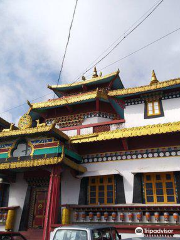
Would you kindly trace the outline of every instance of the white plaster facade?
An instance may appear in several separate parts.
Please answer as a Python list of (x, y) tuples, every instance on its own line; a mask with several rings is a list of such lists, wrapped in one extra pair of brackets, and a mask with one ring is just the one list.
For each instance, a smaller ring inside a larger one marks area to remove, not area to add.
[(162, 117), (153, 118), (149, 119), (144, 119), (144, 103), (135, 105), (132, 105), (126, 106), (125, 110), (124, 108), (125, 126), (126, 128), (142, 126), (156, 124), (162, 123), (175, 122), (180, 120), (180, 100), (179, 98), (176, 98), (172, 99), (162, 100), (162, 104), (164, 112), (164, 116)]
[(98, 123), (111, 121), (113, 119), (108, 118), (98, 117), (93, 117), (89, 118), (84, 119), (84, 120), (82, 124), (82, 125), (86, 125), (91, 124)]
[(80, 179), (73, 177), (69, 169), (65, 168), (64, 172), (62, 173), (61, 184), (61, 204), (78, 204), (79, 193), (80, 189)]
[[(97, 172), (101, 170), (110, 171), (115, 170), (120, 173), (123, 177), (126, 202), (126, 204), (132, 204), (133, 196), (134, 173), (161, 172), (169, 172), (180, 171), (180, 157), (163, 157), (159, 158), (128, 160), (123, 160), (107, 162), (82, 164), (87, 168), (87, 172), (93, 172), (91, 173)], [(62, 204), (77, 204), (78, 202), (80, 186), (80, 179), (76, 178), (71, 175), (70, 171), (67, 170), (62, 173), (62, 187), (61, 191), (62, 199)]]
[(18, 231), (21, 218), (21, 216), (24, 204), (26, 193), (28, 185), (26, 181), (24, 180), (23, 175), (25, 174), (21, 173), (17, 173), (16, 176), (16, 181), (15, 183), (11, 183), (9, 191), (9, 199), (8, 206), (10, 207), (15, 206), (19, 206), (19, 208), (16, 213), (16, 219), (14, 229), (14, 231)]

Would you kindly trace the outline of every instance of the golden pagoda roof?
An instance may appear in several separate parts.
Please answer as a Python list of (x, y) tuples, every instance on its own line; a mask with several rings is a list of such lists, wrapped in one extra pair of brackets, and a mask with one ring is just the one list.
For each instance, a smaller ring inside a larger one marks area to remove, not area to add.
[(34, 109), (59, 106), (71, 104), (77, 102), (79, 102), (91, 99), (100, 98), (107, 100), (108, 99), (107, 92), (102, 90), (97, 89), (97, 90), (89, 92), (73, 95), (68, 96), (56, 99), (51, 100), (44, 102), (35, 103), (31, 104), (30, 108), (33, 110)]
[(70, 142), (74, 144), (77, 143), (83, 143), (100, 141), (107, 140), (124, 138), (133, 137), (143, 136), (159, 134), (167, 133), (176, 132), (180, 131), (180, 121), (178, 122), (167, 123), (161, 124), (157, 124), (144, 126), (138, 127), (127, 128), (114, 130), (112, 131), (96, 133), (85, 135), (80, 135), (72, 137), (70, 137)]
[[(100, 89), (83, 93), (76, 94), (74, 95), (64, 96), (60, 98), (54, 99), (48, 101), (35, 103), (28, 103), (30, 107), (30, 110), (37, 109), (53, 107), (66, 105), (80, 102), (88, 100), (97, 98), (101, 98), (107, 100), (108, 100), (108, 97), (124, 96), (132, 94), (140, 94), (145, 92), (157, 90), (161, 90), (161, 89), (174, 86), (180, 84), (180, 78), (175, 78), (177, 79), (172, 79), (165, 81), (159, 82), (157, 81), (152, 84), (152, 80), (149, 85), (142, 86), (130, 88), (120, 89), (116, 90), (104, 91)], [(88, 81), (96, 81), (96, 78), (92, 79)], [(154, 74), (153, 77), (154, 79)], [(83, 83), (82, 81), (81, 84)], [(63, 86), (65, 85), (60, 85)]]
[(127, 95), (136, 93), (140, 93), (155, 90), (157, 90), (168, 87), (180, 84), (180, 78), (175, 78), (177, 79), (172, 79), (165, 81), (159, 82), (151, 85), (147, 85), (138, 87), (122, 89), (114, 90), (109, 91), (108, 96), (116, 96)]
[(83, 85), (93, 82), (94, 82), (98, 83), (97, 82), (107, 78), (110, 77), (115, 76), (119, 74), (119, 70), (110, 74), (104, 75), (105, 76), (92, 77), (91, 79), (78, 82), (75, 82), (70, 84), (54, 85), (50, 85), (52, 86), (48, 85), (49, 90), (50, 89), (55, 89), (59, 88), (57, 89), (68, 87), (72, 87), (76, 86)]
[(19, 136), (28, 135), (41, 134), (46, 133), (53, 132), (65, 139), (68, 140), (69, 140), (69, 137), (61, 131), (57, 129), (56, 129), (54, 124), (51, 125), (35, 127), (24, 129), (10, 130), (8, 129), (5, 131), (0, 132), (0, 139), (3, 138), (11, 137), (15, 137)]

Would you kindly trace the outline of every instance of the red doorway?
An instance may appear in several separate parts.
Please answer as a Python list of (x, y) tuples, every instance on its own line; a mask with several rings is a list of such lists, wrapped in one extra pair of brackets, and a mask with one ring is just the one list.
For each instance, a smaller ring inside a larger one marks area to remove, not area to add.
[(47, 188), (35, 187), (37, 188), (33, 188), (31, 198), (30, 212), (29, 219), (29, 228), (35, 228), (42, 229), (44, 226), (45, 213), (46, 209), (47, 198), (48, 188)]

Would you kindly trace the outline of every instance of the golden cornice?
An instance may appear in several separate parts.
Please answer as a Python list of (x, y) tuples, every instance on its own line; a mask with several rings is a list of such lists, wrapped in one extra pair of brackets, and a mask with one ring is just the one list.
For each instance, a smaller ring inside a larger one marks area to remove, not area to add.
[(67, 97), (57, 98), (59, 99), (54, 99), (49, 101), (36, 103), (32, 104), (32, 108), (30, 109), (37, 109), (41, 108), (50, 107), (66, 105), (71, 104), (77, 102), (79, 102), (91, 99), (100, 98), (107, 100), (108, 99), (107, 92), (106, 92), (103, 90), (97, 89), (97, 90), (89, 92), (87, 92), (82, 94), (72, 95)]
[(166, 123), (162, 124), (148, 125), (146, 126), (129, 128), (119, 129), (112, 131), (97, 133), (85, 135), (81, 135), (75, 136), (70, 138), (70, 142), (73, 143), (81, 143), (90, 142), (107, 140), (123, 138), (133, 137), (151, 135), (167, 133), (176, 132), (180, 131), (180, 122), (174, 122), (172, 123)]
[(51, 130), (67, 140), (69, 139), (69, 137), (61, 131), (55, 128), (54, 124), (47, 126), (38, 127), (23, 129), (13, 130), (5, 132), (0, 132), (0, 138), (13, 137), (24, 135), (30, 135), (42, 133), (46, 133), (51, 131)]
[(53, 90), (54, 89), (58, 89), (66, 87), (70, 87), (82, 85), (88, 84), (88, 83), (100, 81), (100, 80), (105, 79), (109, 77), (111, 77), (119, 74), (119, 70), (115, 72), (113, 72), (113, 73), (102, 76), (101, 76), (87, 80), (79, 82), (69, 84), (55, 85), (48, 85), (48, 88)]
[(50, 126), (40, 127), (36, 128), (38, 127), (23, 129), (13, 130), (6, 132), (0, 132), (0, 138), (9, 137), (9, 136), (13, 136), (28, 135), (38, 133), (48, 132), (53, 129), (53, 127), (51, 124)]
[(158, 82), (157, 84), (141, 86), (139, 87), (130, 88), (115, 90), (109, 91), (108, 96), (119, 96), (132, 94), (136, 93), (140, 93), (149, 91), (161, 89), (167, 87), (176, 85), (180, 84), (180, 78), (175, 78), (177, 79), (166, 80), (168, 81)]
[(0, 163), (0, 169), (11, 169), (35, 167), (43, 166), (47, 165), (51, 165), (55, 164), (62, 163), (73, 169), (82, 173), (86, 172), (87, 171), (86, 167), (83, 166), (78, 164), (67, 158), (63, 156), (63, 154), (62, 153), (61, 157), (44, 158), (40, 159), (33, 159), (25, 161), (21, 161), (8, 163)]
[(0, 165), (0, 169), (12, 169), (21, 168), (32, 167), (36, 167), (40, 166), (56, 164), (62, 162), (63, 158), (61, 157), (56, 157), (52, 158), (46, 158), (31, 160), (26, 161), (22, 161), (7, 163), (1, 163)]

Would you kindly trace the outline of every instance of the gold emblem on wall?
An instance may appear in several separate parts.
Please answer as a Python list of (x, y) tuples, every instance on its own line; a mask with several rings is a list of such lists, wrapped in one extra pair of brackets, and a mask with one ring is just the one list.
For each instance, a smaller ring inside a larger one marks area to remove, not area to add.
[(21, 129), (26, 129), (32, 127), (32, 119), (30, 115), (28, 114), (24, 114), (20, 119), (18, 123), (18, 128)]

